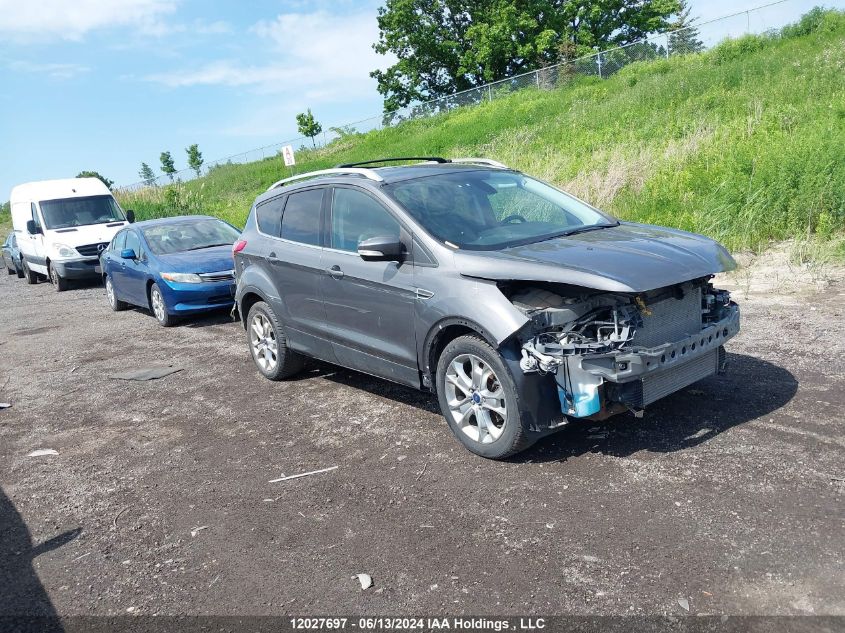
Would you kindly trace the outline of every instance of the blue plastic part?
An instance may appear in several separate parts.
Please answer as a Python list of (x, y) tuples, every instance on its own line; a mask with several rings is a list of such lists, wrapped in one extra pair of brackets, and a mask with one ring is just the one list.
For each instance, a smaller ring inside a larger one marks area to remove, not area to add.
[[(558, 394), (561, 405), (561, 409), (564, 414), (579, 418), (589, 416), (598, 413), (601, 407), (600, 397), (597, 388), (593, 387), (583, 393), (575, 394), (574, 398), (570, 397), (562, 388), (558, 387)], [(571, 411), (574, 407), (574, 412)]]

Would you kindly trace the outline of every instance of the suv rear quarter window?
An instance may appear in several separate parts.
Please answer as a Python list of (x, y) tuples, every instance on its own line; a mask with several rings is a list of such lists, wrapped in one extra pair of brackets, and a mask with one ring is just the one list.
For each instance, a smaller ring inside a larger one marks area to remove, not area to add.
[(256, 220), (259, 232), (274, 237), (280, 237), (280, 230), (282, 213), (285, 205), (285, 196), (281, 196), (260, 204), (256, 209)]
[(281, 222), (281, 237), (296, 242), (317, 246), (321, 246), (321, 212), (324, 188), (296, 192), (289, 194)]

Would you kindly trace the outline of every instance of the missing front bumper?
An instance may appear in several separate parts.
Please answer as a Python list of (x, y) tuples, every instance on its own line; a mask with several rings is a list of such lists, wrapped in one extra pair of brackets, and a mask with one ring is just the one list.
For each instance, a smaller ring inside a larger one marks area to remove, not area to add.
[(722, 345), (667, 371), (647, 376), (643, 378), (623, 383), (605, 383), (604, 395), (607, 403), (618, 403), (629, 409), (641, 409), (667, 396), (710, 376), (723, 371), (726, 363), (726, 352)]
[(562, 412), (571, 417), (603, 418), (628, 409), (639, 410), (656, 401), (724, 369), (726, 357), (723, 344), (739, 332), (740, 322), (739, 307), (731, 305), (726, 316), (719, 321), (708, 324), (697, 333), (672, 342), (646, 349), (635, 348), (602, 354), (564, 356), (554, 375)]

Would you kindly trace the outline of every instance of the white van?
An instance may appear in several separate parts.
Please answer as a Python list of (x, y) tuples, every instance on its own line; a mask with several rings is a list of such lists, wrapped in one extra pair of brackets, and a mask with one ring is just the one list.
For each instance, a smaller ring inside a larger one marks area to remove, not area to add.
[(18, 185), (12, 189), (10, 200), (12, 219), (22, 257), (22, 262), (28, 283), (35, 284), (41, 276), (48, 278), (59, 291), (67, 289), (67, 279), (96, 278), (100, 276), (99, 255), (108, 245), (115, 233), (134, 219), (131, 211), (125, 214), (105, 185), (98, 178), (76, 178), (34, 182)]

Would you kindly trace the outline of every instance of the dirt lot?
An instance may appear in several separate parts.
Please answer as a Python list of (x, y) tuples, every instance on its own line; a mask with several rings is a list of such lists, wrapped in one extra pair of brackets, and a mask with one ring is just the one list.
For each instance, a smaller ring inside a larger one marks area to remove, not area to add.
[[(744, 310), (743, 332), (729, 344), (729, 374), (704, 381), (653, 406), (640, 421), (627, 415), (603, 424), (574, 424), (508, 463), (487, 462), (464, 451), (451, 436), (431, 397), (335, 367), (319, 366), (288, 383), (271, 383), (256, 375), (239, 326), (221, 315), (165, 331), (143, 311), (110, 312), (100, 286), (61, 292), (0, 274), (0, 400), (14, 403), (0, 417), (0, 613), (140, 614), (685, 614), (678, 599), (687, 599), (691, 614), (845, 614), (845, 336), (845, 275), (807, 286), (780, 265), (764, 258), (730, 281)], [(124, 368), (175, 363), (185, 370), (154, 382), (125, 382), (106, 377)], [(332, 466), (334, 471), (278, 484), (269, 479)], [(374, 586), (362, 592), (354, 574), (370, 573)], [(56, 456), (26, 457), (43, 447), (59, 451)]]

